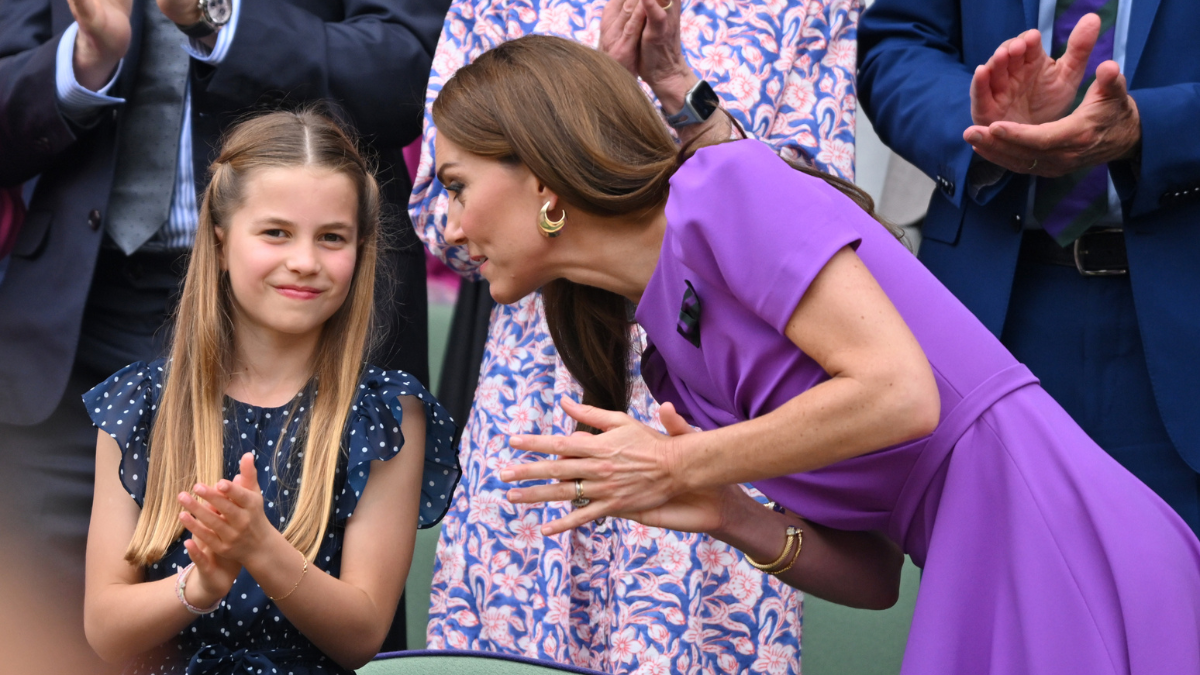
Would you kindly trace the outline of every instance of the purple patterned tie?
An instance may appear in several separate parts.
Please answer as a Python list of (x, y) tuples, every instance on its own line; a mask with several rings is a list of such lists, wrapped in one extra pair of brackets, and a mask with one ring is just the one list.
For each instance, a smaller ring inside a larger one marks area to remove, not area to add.
[[(1106, 164), (1083, 169), (1059, 178), (1037, 178), (1033, 216), (1061, 246), (1067, 246), (1108, 213), (1108, 173)], [(1064, 53), (1069, 35), (1081, 17), (1088, 13), (1097, 13), (1102, 21), (1099, 37), (1089, 59), (1084, 76), (1071, 110), (1078, 106), (1094, 79), (1097, 65), (1112, 58), (1118, 0), (1057, 0), (1052, 41), (1052, 57), (1059, 58)]]

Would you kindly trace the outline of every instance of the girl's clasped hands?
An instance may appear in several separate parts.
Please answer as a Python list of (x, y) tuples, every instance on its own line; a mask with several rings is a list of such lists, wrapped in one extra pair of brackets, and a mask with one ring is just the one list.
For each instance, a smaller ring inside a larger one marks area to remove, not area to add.
[(229, 593), (246, 562), (272, 536), (281, 537), (281, 533), (272, 526), (265, 515), (262, 492), (257, 481), (257, 471), (252, 453), (245, 453), (239, 460), (239, 474), (232, 480), (222, 479), (213, 486), (197, 483), (193, 489), (194, 495), (182, 491), (177, 498), (184, 510), (179, 513), (180, 521), (193, 536), (183, 544), (195, 566), (191, 588), (198, 586), (197, 591), (189, 600), (192, 604), (207, 607)]

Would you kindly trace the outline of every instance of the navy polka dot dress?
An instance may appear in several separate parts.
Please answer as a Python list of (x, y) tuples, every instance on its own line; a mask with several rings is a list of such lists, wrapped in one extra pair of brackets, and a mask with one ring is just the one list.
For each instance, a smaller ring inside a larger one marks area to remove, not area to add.
[[(443, 406), (410, 374), (366, 366), (350, 416), (335, 481), (334, 511), (326, 537), (314, 565), (338, 577), (345, 525), (369, 479), (371, 461), (395, 458), (405, 443), (399, 426), (404, 415), (398, 396), (414, 396), (425, 403), (426, 427), (425, 463), (418, 526), (431, 527), (443, 517), (461, 472), (451, 442), (455, 426)], [(247, 673), (306, 675), (317, 673), (349, 673), (319, 651), (284, 617), (244, 569), (216, 612), (199, 617), (171, 641), (129, 663), (123, 671), (129, 675)], [(290, 404), (271, 409), (225, 399), (225, 478), (237, 476), (240, 456), (253, 452), (267, 518), (283, 530), (297, 493), (303, 456), (302, 431), (312, 393), (306, 389)], [(119, 371), (82, 397), (95, 424), (114, 438), (123, 452), (119, 479), (134, 500), (142, 507), (148, 470), (147, 441), (163, 388), (164, 360), (134, 364)], [(191, 535), (186, 530), (161, 559), (147, 568), (147, 581), (171, 576), (190, 562), (182, 541)]]

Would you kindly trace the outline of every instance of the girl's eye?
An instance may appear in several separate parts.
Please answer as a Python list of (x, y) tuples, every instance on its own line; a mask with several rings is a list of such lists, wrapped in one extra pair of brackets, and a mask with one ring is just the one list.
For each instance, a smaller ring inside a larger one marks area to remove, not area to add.
[(453, 193), (455, 197), (461, 200), (461, 193), (464, 188), (464, 186), (461, 182), (457, 181), (452, 181), (450, 184), (445, 186), (445, 188), (449, 193)]
[(337, 243), (341, 243), (346, 241), (345, 237), (339, 234), (330, 232), (332, 233), (326, 233), (320, 236), (320, 241), (327, 242)]
[(286, 236), (287, 234), (284, 230), (280, 229), (271, 229), (263, 232), (262, 234), (267, 237), (272, 238), (280, 238)]

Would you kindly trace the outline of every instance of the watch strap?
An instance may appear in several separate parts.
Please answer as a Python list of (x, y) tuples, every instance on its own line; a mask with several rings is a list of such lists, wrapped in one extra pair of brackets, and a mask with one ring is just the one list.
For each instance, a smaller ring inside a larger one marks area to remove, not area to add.
[(698, 123), (702, 122), (688, 101), (685, 98), (683, 109), (678, 113), (665, 117), (668, 125), (676, 129)]
[(203, 19), (195, 23), (188, 25), (176, 24), (179, 30), (185, 35), (191, 38), (199, 39), (207, 37), (216, 33), (216, 29), (209, 23)]

